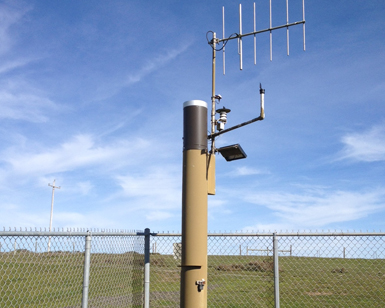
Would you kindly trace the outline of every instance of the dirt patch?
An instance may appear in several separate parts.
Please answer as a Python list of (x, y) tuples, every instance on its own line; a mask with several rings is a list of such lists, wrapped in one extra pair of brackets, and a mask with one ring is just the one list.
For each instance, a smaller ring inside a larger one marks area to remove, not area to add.
[(247, 271), (268, 272), (272, 272), (274, 269), (274, 265), (273, 261), (267, 260), (263, 260), (261, 261), (257, 261), (249, 262), (245, 264), (234, 264), (226, 265), (222, 264), (217, 266), (215, 269), (219, 271)]
[(347, 273), (347, 270), (344, 268), (337, 268), (335, 269), (334, 269), (330, 272), (335, 273)]

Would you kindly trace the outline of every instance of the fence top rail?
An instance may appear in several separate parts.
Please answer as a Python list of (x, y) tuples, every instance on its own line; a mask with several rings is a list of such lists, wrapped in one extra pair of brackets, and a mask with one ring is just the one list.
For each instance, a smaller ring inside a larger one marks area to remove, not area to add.
[[(274, 236), (285, 237), (296, 237), (301, 236), (301, 237), (324, 236), (385, 236), (385, 232), (296, 232), (280, 233), (276, 232), (268, 233), (265, 232), (261, 233), (249, 232), (241, 233), (236, 232), (234, 233), (208, 233), (208, 237), (270, 237)], [(89, 236), (87, 235), (96, 236), (142, 236), (146, 235), (145, 232), (131, 232), (117, 231), (113, 232), (101, 231), (61, 231), (13, 231), (0, 231), (0, 236)], [(183, 235), (180, 233), (169, 233), (149, 232), (148, 234), (152, 236), (163, 237), (179, 237)]]
[[(264, 237), (269, 237), (276, 236), (285, 237), (308, 236), (308, 237), (315, 236), (385, 236), (385, 232), (312, 232), (280, 233), (256, 233), (248, 232), (246, 233), (208, 233), (208, 237), (253, 237), (257, 236)], [(155, 233), (151, 232), (151, 236), (170, 237), (181, 236), (181, 233)]]
[(86, 232), (82, 232), (62, 231), (58, 232), (40, 231), (0, 231), (0, 236), (37, 236), (35, 237), (43, 236), (89, 236), (87, 235), (96, 236), (135, 236), (142, 235), (142, 233), (138, 232), (90, 232), (92, 231)]

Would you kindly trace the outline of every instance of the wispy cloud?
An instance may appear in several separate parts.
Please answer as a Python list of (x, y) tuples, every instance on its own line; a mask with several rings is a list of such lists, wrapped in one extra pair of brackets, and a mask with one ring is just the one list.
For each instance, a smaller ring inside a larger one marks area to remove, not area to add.
[(244, 167), (240, 167), (235, 170), (235, 173), (232, 173), (232, 175), (239, 176), (258, 175), (261, 174), (267, 174), (268, 172), (257, 169), (251, 167), (243, 166)]
[(30, 7), (24, 3), (17, 1), (8, 2), (6, 1), (0, 4), (0, 55), (1, 55), (8, 51), (11, 47), (13, 43), (9, 30), (11, 26), (20, 21), (24, 14), (30, 10)]
[(20, 68), (32, 62), (32, 60), (26, 59), (19, 59), (15, 60), (7, 61), (5, 62), (0, 64), (0, 75), (6, 73), (7, 73), (17, 68)]
[(118, 176), (117, 180), (123, 191), (123, 196), (132, 200), (137, 200), (132, 204), (138, 204), (141, 208), (154, 209), (158, 209), (162, 210), (167, 209), (174, 209), (180, 206), (181, 198), (181, 177), (180, 170), (173, 166), (169, 166), (157, 167), (153, 170), (143, 170), (143, 173), (134, 174), (130, 175)]
[[(12, 32), (12, 26), (22, 22), (22, 17), (32, 8), (24, 2), (15, 0), (17, 1), (6, 1), (0, 4), (0, 55), (1, 59), (0, 70), (0, 119), (6, 119), (21, 120), (31, 122), (44, 122), (48, 121), (48, 114), (54, 110), (58, 110), (58, 105), (53, 102), (45, 92), (31, 85), (31, 81), (25, 80), (24, 75), (20, 75), (18, 70), (15, 75), (15, 69), (21, 69), (38, 58), (34, 56), (17, 56), (21, 53), (18, 48)], [(22, 74), (26, 74), (24, 69)]]
[(187, 49), (188, 49), (191, 44), (192, 43), (184, 45), (182, 47), (170, 50), (164, 54), (158, 56), (151, 60), (148, 60), (144, 66), (142, 67), (136, 72), (132, 74), (128, 75), (127, 81), (127, 85), (131, 85), (140, 82), (144, 77), (165, 65), (172, 60), (182, 53)]
[(374, 127), (367, 131), (356, 133), (351, 133), (343, 136), (342, 141), (344, 147), (339, 156), (339, 159), (348, 159), (358, 161), (368, 162), (383, 161), (385, 160), (385, 125), (379, 125)]
[[(90, 166), (100, 165), (112, 168), (130, 163), (125, 158), (130, 154), (135, 155), (134, 153), (139, 150), (147, 147), (148, 143), (144, 140), (138, 139), (134, 142), (124, 141), (120, 140), (103, 145), (98, 142), (94, 136), (85, 134), (75, 136), (70, 140), (52, 148), (29, 151), (15, 147), (2, 154), (2, 159), (9, 167), (9, 172), (19, 175), (32, 175), (39, 176), (56, 173), (70, 171)], [(132, 161), (133, 165), (136, 162)]]
[(48, 225), (49, 213), (47, 210), (45, 213), (34, 211), (36, 212), (31, 212), (27, 211), (21, 207), (14, 205), (4, 205), (0, 204), (0, 209), (2, 213), (2, 227), (12, 227), (16, 226), (21, 227), (32, 227)]
[(41, 90), (31, 88), (27, 83), (16, 81), (18, 82), (9, 82), (1, 84), (0, 97), (0, 118), (7, 118), (15, 120), (22, 120), (32, 122), (46, 122), (48, 119), (47, 112), (57, 109), (57, 105), (46, 96)]
[(146, 215), (146, 219), (150, 221), (159, 220), (164, 220), (170, 218), (174, 216), (172, 213), (163, 211), (152, 211)]
[(88, 195), (91, 190), (93, 189), (93, 185), (88, 181), (84, 182), (81, 182), (77, 183), (77, 187), (81, 194), (84, 195)]
[(356, 220), (367, 216), (376, 212), (385, 210), (385, 190), (375, 190), (367, 192), (335, 191), (316, 191), (304, 191), (297, 194), (281, 192), (262, 193), (257, 195), (251, 194), (245, 197), (245, 200), (256, 205), (266, 207), (271, 210), (274, 216), (278, 217), (280, 221), (276, 222), (272, 225), (268, 223), (257, 224), (256, 227), (263, 228), (278, 226), (295, 229), (302, 228), (311, 228), (327, 226), (333, 224)]

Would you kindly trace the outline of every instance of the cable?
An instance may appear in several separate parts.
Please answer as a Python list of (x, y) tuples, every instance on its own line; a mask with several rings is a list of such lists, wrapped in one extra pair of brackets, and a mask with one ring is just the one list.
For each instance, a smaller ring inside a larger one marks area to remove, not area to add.
[[(226, 45), (231, 38), (238, 37), (239, 35), (238, 33), (234, 33), (232, 34), (226, 39), (221, 42), (224, 42), (221, 48), (216, 48), (215, 51), (219, 51), (223, 50)], [(208, 35), (210, 33), (215, 33), (212, 31), (208, 31), (206, 34), (206, 38), (209, 45), (214, 49), (213, 43), (213, 39), (209, 40)]]

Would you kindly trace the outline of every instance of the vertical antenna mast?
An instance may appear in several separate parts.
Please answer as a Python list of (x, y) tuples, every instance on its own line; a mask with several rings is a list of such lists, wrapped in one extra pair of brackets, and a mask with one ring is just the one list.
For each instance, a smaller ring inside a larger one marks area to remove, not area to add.
[(242, 50), (242, 6), (243, 5), (239, 4), (239, 37), (238, 41), (239, 45), (240, 65), (240, 70), (244, 69), (243, 68)]
[(305, 37), (305, 0), (302, 1), (303, 18), (303, 48), (304, 52), (306, 50)]
[[(286, 37), (287, 35), (287, 56), (289, 56), (289, 28), (287, 25)], [(288, 4), (288, 0), (286, 0), (286, 24), (289, 24), (289, 13)]]
[(253, 6), (253, 13), (254, 19), (253, 17), (254, 25), (254, 29), (253, 27), (254, 33), (254, 65), (256, 65), (256, 55), (257, 57), (256, 50), (256, 33), (255, 35), (256, 29), (256, 5), (254, 1)]
[(223, 35), (222, 36), (223, 40), (222, 45), (223, 63), (223, 75), (225, 75), (225, 9), (223, 5), (222, 10), (222, 31)]
[(269, 27), (270, 31), (270, 61), (272, 61), (272, 29), (271, 31), (272, 27), (272, 0), (269, 0), (269, 4), (270, 18), (270, 29)]

